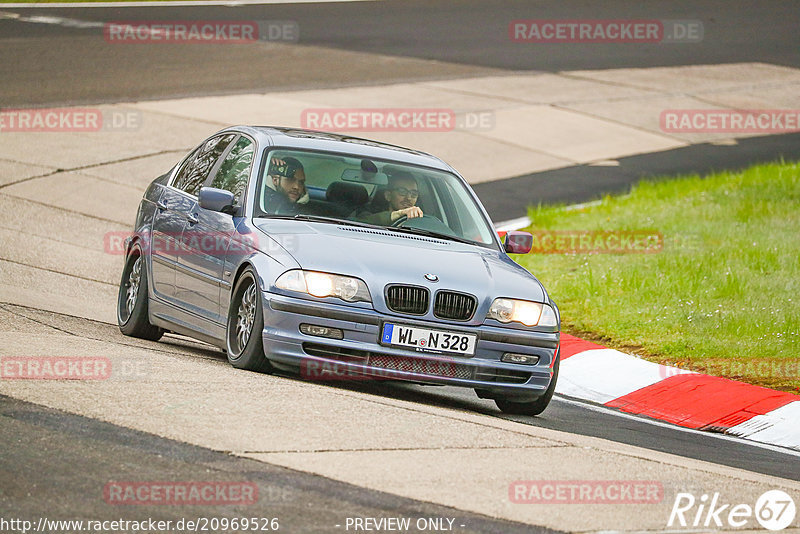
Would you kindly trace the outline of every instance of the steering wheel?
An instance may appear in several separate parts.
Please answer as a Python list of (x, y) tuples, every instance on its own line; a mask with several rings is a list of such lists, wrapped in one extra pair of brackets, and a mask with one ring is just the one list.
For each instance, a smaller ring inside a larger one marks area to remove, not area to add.
[(402, 226), (402, 224), (408, 220), (408, 216), (406, 215), (401, 215), (400, 217), (391, 223), (391, 227), (398, 227)]
[[(433, 216), (427, 215), (422, 215), (421, 217), (417, 217), (410, 219), (419, 222), (423, 221), (427, 222), (431, 222), (435, 220), (437, 223), (441, 224), (441, 221), (437, 218)], [(398, 219), (391, 223), (391, 227), (399, 227), (409, 220), (408, 215), (401, 215)]]

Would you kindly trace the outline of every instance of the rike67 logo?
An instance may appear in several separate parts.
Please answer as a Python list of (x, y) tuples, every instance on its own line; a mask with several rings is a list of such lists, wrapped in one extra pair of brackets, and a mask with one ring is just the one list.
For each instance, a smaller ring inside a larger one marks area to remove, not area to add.
[(780, 490), (771, 490), (764, 493), (756, 500), (755, 505), (725, 503), (717, 491), (712, 495), (704, 494), (697, 499), (692, 493), (677, 493), (666, 527), (718, 528), (725, 527), (741, 528), (746, 526), (755, 527), (751, 519), (755, 519), (763, 528), (773, 531), (782, 530), (791, 525), (796, 515), (795, 501), (785, 492)]

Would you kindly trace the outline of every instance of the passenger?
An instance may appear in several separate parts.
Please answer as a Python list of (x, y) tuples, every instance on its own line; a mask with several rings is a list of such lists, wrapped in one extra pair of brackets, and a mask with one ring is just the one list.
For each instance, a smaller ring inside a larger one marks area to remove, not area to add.
[(417, 182), (413, 175), (405, 171), (397, 171), (388, 178), (388, 186), (383, 194), (390, 207), (386, 210), (375, 213), (361, 213), (357, 219), (368, 223), (385, 226), (389, 226), (404, 216), (410, 219), (424, 216), (422, 209), (416, 205), (419, 195), (419, 191)]
[(305, 186), (306, 178), (302, 163), (294, 157), (286, 157), (284, 158), (272, 158), (268, 170), (268, 178), (265, 182), (265, 189), (264, 206), (270, 212), (276, 214), (297, 214), (301, 206), (308, 203), (310, 198)]

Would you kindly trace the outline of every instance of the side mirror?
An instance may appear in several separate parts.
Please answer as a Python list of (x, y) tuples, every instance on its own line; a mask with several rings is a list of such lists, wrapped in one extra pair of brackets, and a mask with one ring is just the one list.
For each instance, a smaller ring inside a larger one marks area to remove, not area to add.
[(198, 197), (199, 207), (212, 211), (232, 214), (235, 210), (235, 200), (234, 195), (230, 191), (207, 187), (202, 187), (199, 192)]
[(505, 251), (509, 253), (520, 254), (526, 254), (531, 251), (533, 243), (533, 235), (527, 232), (515, 231), (510, 231), (505, 234), (504, 245)]

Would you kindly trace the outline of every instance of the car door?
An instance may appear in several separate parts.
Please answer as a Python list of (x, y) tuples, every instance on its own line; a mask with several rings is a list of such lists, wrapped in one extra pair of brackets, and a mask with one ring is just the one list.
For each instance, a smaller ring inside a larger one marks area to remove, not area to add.
[(221, 246), (216, 242), (222, 235), (215, 235), (214, 224), (208, 220), (216, 218), (210, 212), (199, 207), (197, 196), (200, 189), (205, 183), (209, 182), (229, 151), (237, 134), (229, 133), (210, 138), (200, 149), (191, 170), (187, 175), (186, 182), (180, 188), (184, 194), (186, 202), (182, 205), (184, 220), (177, 256), (175, 275), (175, 300), (183, 309), (208, 320), (218, 322), (218, 278), (214, 264), (215, 248)]
[(166, 301), (174, 302), (175, 296), (175, 272), (177, 264), (177, 253), (181, 236), (186, 222), (185, 214), (190, 208), (190, 198), (176, 186), (188, 183), (186, 177), (191, 169), (199, 148), (197, 148), (182, 161), (167, 187), (163, 188), (160, 196), (157, 201), (157, 206), (153, 221), (153, 225), (150, 242), (152, 282), (155, 296)]
[[(241, 247), (231, 249), (230, 242), (238, 224), (242, 220), (240, 216), (198, 208), (196, 223), (187, 225), (184, 231), (183, 245), (193, 253), (183, 255), (179, 260), (188, 269), (197, 274), (193, 280), (187, 277), (181, 279), (187, 283), (185, 287), (179, 284), (178, 291), (203, 311), (204, 316), (222, 324), (227, 314), (227, 310), (220, 307), (221, 291), (229, 291), (229, 284), (222, 278), (226, 261), (234, 259), (227, 256), (236, 253)], [(229, 148), (205, 185), (232, 192), (237, 205), (241, 205), (251, 172), (255, 150), (255, 142), (242, 134)]]

